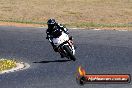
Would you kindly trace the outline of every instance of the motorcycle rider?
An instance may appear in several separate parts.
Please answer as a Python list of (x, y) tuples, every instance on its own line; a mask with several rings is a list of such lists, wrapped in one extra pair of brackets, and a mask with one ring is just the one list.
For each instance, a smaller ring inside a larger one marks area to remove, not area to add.
[[(47, 21), (48, 29), (46, 31), (47, 36), (46, 39), (49, 39), (49, 37), (51, 41), (50, 42), (55, 52), (58, 52), (58, 49), (56, 45), (55, 46), (52, 40), (54, 38), (59, 38), (57, 37), (61, 36), (62, 32), (66, 33), (68, 36), (69, 33), (67, 28), (60, 24), (55, 21), (55, 19), (50, 19)], [(69, 38), (72, 40), (72, 37)], [(60, 56), (63, 58), (63, 55)]]

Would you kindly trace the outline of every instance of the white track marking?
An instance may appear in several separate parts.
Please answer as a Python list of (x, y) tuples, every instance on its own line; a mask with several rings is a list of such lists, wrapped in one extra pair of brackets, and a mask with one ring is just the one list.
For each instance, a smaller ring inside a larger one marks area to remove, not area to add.
[(17, 61), (16, 65), (18, 65), (14, 68), (7, 70), (3, 70), (5, 71), (0, 72), (0, 74), (8, 73), (18, 71), (26, 69), (30, 67), (31, 66), (27, 63), (20, 62), (19, 64)]

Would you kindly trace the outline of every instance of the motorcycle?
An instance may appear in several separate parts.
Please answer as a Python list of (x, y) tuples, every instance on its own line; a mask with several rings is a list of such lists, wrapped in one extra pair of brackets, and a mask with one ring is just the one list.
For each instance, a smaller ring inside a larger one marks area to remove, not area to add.
[(63, 32), (62, 31), (62, 35), (57, 38), (53, 38), (52, 41), (49, 37), (49, 40), (50, 42), (53, 41), (54, 45), (56, 45), (58, 49), (57, 49), (59, 53), (65, 57), (74, 61), (76, 60), (75, 54), (75, 50), (73, 42), (72, 37), (69, 38), (69, 36)]

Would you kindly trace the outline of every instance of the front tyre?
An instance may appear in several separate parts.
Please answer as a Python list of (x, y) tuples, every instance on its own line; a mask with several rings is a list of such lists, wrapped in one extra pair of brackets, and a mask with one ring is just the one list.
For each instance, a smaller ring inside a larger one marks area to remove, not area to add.
[(71, 51), (68, 46), (63, 46), (63, 48), (67, 53), (71, 60), (75, 61), (76, 59), (72, 52)]

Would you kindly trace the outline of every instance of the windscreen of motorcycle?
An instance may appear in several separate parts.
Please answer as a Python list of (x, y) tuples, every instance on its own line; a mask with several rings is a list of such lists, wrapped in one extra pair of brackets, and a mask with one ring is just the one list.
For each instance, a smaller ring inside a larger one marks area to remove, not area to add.
[(55, 46), (56, 44), (58, 46), (64, 42), (68, 40), (69, 40), (69, 36), (65, 33), (63, 31), (61, 36), (57, 38), (53, 38), (53, 42)]

